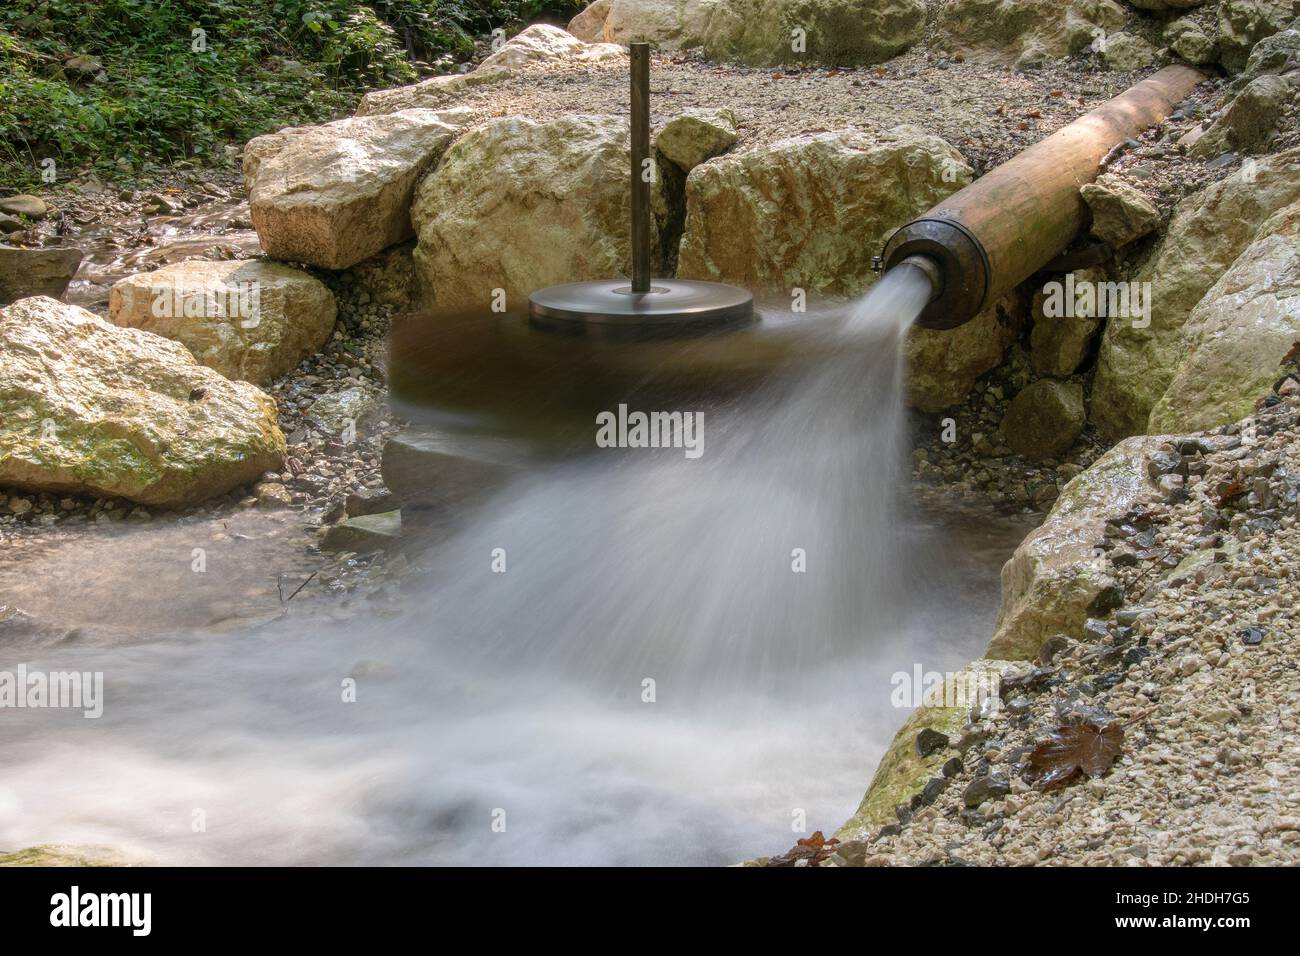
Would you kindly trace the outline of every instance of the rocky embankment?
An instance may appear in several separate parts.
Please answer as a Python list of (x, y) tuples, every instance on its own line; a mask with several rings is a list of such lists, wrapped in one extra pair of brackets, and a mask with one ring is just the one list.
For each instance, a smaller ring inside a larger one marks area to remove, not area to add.
[(1127, 439), (1067, 486), (1055, 509), (1003, 569), (1003, 614), (985, 657), (947, 680), (897, 734), (855, 816), (829, 840), (811, 839), (758, 865), (1293, 865), (1300, 860), (1300, 759), (1297, 753), (1297, 632), (1293, 611), (1300, 598), (1300, 383), (1294, 365), (1280, 370), (1278, 388), (1249, 419), (1205, 433)]

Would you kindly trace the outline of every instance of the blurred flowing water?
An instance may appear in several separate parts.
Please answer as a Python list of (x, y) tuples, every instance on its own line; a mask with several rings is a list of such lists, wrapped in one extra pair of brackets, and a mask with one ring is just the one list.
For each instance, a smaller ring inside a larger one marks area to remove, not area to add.
[[(304, 607), (254, 630), (197, 631), (175, 568), (183, 539), (162, 548), (163, 532), (135, 529), (113, 540), (116, 581), (93, 576), (77, 591), (77, 549), (44, 560), (67, 565), (65, 613), (94, 618), (96, 593), (162, 587), (177, 605), (173, 621), (145, 602), (163, 632), (135, 642), (81, 640), (33, 648), (0, 646), (0, 667), (104, 672), (105, 715), (94, 721), (75, 711), (0, 710), (0, 849), (47, 842), (104, 844), (165, 863), (719, 864), (788, 848), (799, 816), (829, 833), (853, 812), (880, 755), (906, 713), (890, 704), (892, 673), (955, 668), (980, 652), (996, 612), (998, 568), (1027, 529), (1026, 522), (919, 513), (908, 501), (900, 341), (928, 291), (910, 269), (886, 276), (851, 312), (811, 322), (831, 357), (770, 378), (751, 393), (688, 405), (658, 405), (653, 376), (614, 397), (647, 407), (703, 411), (704, 454), (692, 461), (679, 449), (594, 449), (594, 420), (585, 415), (585, 447), (502, 487), (453, 530), (416, 549), (418, 569), (397, 614), (338, 622)], [(356, 680), (356, 702), (342, 702), (342, 683)]]

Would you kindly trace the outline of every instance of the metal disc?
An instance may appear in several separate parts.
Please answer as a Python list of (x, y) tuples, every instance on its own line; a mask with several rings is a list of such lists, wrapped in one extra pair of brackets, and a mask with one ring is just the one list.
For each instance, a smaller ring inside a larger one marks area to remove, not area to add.
[(653, 280), (649, 292), (633, 293), (628, 279), (572, 283), (539, 290), (530, 296), (530, 322), (540, 328), (580, 333), (590, 328), (603, 333), (659, 336), (696, 333), (745, 324), (753, 318), (753, 297), (747, 290), (723, 284), (693, 280), (665, 279)]

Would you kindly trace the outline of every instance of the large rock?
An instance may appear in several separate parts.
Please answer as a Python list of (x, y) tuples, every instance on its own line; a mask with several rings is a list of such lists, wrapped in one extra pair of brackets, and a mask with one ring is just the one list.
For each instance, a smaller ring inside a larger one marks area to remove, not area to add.
[(1086, 416), (1082, 386), (1078, 383), (1041, 379), (1022, 389), (1009, 404), (1000, 426), (1003, 441), (1016, 453), (1030, 459), (1044, 459), (1059, 456), (1071, 448), (1084, 427)]
[(1230, 71), (1239, 71), (1245, 67), (1252, 49), (1257, 42), (1286, 28), (1294, 18), (1300, 14), (1300, 5), (1294, 0), (1224, 0), (1219, 4), (1217, 42), (1220, 62)]
[(1143, 10), (1161, 13), (1195, 8), (1205, 4), (1208, 0), (1128, 0), (1129, 5)]
[(1024, 320), (1022, 303), (1013, 295), (981, 311), (974, 319), (952, 330), (942, 331), (911, 327), (905, 343), (906, 395), (909, 406), (928, 412), (936, 412), (964, 402), (979, 376), (999, 365), (1008, 345), (1016, 339)]
[(485, 69), (481, 67), (470, 72), (436, 76), (408, 86), (372, 91), (364, 95), (356, 112), (357, 117), (383, 115), (414, 108), (431, 109), (442, 109), (452, 105), (469, 91), (479, 87), (502, 82), (510, 78), (512, 74), (510, 70), (498, 67)]
[[(1091, 352), (1094, 339), (1102, 324), (1102, 319), (1090, 316), (1052, 315), (1047, 314), (1048, 287), (1035, 290), (1031, 311), (1033, 323), (1030, 339), (1030, 360), (1032, 368), (1039, 375), (1066, 378), (1078, 371)], [(1106, 273), (1099, 269), (1077, 270), (1073, 275), (1075, 287), (1088, 282), (1097, 283), (1106, 281)]]
[(44, 219), (51, 213), (51, 207), (42, 198), (28, 194), (19, 194), (0, 199), (0, 212), (17, 216), (24, 216), (32, 220), (37, 221)]
[[(684, 49), (701, 46), (716, 0), (613, 0), (606, 8), (601, 24), (601, 35), (604, 40), (622, 43), (649, 42), (664, 50)], [(588, 16), (589, 30), (601, 16), (598, 4), (592, 4), (578, 16)]]
[(474, 115), (461, 108), (443, 111), (412, 109), (383, 115), (345, 119), (314, 127), (292, 128), (251, 140), (244, 152), (244, 182), (249, 196), (251, 217), (263, 249), (272, 257), (336, 270), (349, 267), (412, 235), (409, 210), (416, 181), (433, 165)]
[(493, 305), (494, 289), (505, 289), (507, 307), (521, 308), (531, 291), (554, 284), (630, 274), (630, 197), (627, 185), (629, 122), (619, 117), (571, 115), (544, 122), (517, 117), (498, 118), (468, 133), (450, 149), (436, 170), (419, 185), (410, 214), (419, 237), (413, 258), (424, 286), (439, 307), (487, 310)]
[(1291, 71), (1300, 63), (1300, 20), (1292, 23), (1289, 28), (1259, 41), (1252, 49), (1244, 69), (1233, 81), (1233, 88), (1242, 88), (1251, 81), (1260, 76)]
[[(834, 835), (842, 841), (869, 839), (884, 825), (897, 823), (896, 808), (909, 806), (915, 794), (920, 793), (928, 782), (943, 775), (943, 765), (958, 755), (957, 745), (962, 737), (973, 708), (979, 705), (981, 688), (989, 688), (995, 700), (1003, 674), (1013, 667), (1009, 662), (979, 659), (952, 674), (944, 674), (942, 684), (936, 684), (932, 695), (910, 715), (895, 735), (873, 774), (869, 788), (852, 817)], [(924, 755), (917, 748), (918, 736), (926, 731), (948, 738), (950, 746), (939, 746)]]
[(568, 31), (580, 40), (590, 43), (605, 41), (604, 29), (614, 0), (595, 0), (570, 20), (567, 26)]
[(1112, 438), (1145, 432), (1152, 407), (1168, 387), (1183, 356), (1182, 328), (1194, 307), (1251, 241), (1261, 224), (1275, 212), (1300, 199), (1300, 147), (1245, 165), (1229, 176), (1181, 202), (1160, 245), (1135, 278), (1150, 283), (1151, 309), (1149, 326), (1139, 328), (1133, 319), (1111, 317), (1104, 333), (1091, 399), (1092, 421)]
[(1300, 201), (1266, 221), (1253, 241), (1194, 309), (1184, 329), (1187, 349), (1167, 390), (1151, 412), (1150, 429), (1164, 431), (1207, 430), (1251, 415), (1256, 401), (1265, 395), (1282, 373), (1281, 360), (1300, 338)]
[[(871, 64), (903, 53), (922, 38), (926, 9), (923, 0), (717, 0), (712, 6), (703, 38), (704, 52), (712, 59), (761, 66), (808, 61), (829, 64)], [(792, 32), (803, 30), (803, 49), (799, 49)]]
[(878, 62), (904, 52), (922, 37), (925, 18), (925, 0), (597, 0), (570, 23), (570, 31), (583, 39), (602, 39), (625, 43), (646, 40), (665, 50), (700, 48), (712, 59), (767, 66), (796, 62), (855, 64)]
[(278, 427), (274, 400), (249, 383), (233, 382), (198, 364), (183, 345), (142, 330), (118, 328), (85, 310), (37, 296), (0, 309), (0, 484), (33, 491), (122, 497), (148, 505), (178, 508), (228, 491), (282, 465), (286, 442)]
[(402, 522), (400, 509), (387, 512), (347, 518), (327, 528), (321, 536), (320, 547), (322, 551), (334, 553), (347, 551), (361, 554), (387, 550), (397, 546), (401, 538)]
[(1287, 79), (1277, 75), (1267, 74), (1255, 78), (1238, 93), (1191, 149), (1190, 154), (1197, 157), (1212, 157), (1227, 151), (1250, 152), (1264, 146), (1278, 128), (1287, 107), (1295, 95), (1295, 90)]
[(598, 62), (603, 60), (620, 59), (626, 56), (626, 51), (615, 43), (586, 43), (561, 28), (546, 24), (536, 24), (526, 28), (508, 41), (498, 50), (485, 58), (480, 67), (489, 70), (500, 69), (513, 70), (528, 66), (563, 63)]
[(1159, 213), (1155, 206), (1141, 191), (1112, 174), (1104, 174), (1094, 181), (1081, 187), (1080, 192), (1092, 215), (1091, 234), (1116, 249), (1152, 232), (1159, 224)]
[(709, 159), (722, 154), (734, 144), (737, 138), (735, 117), (731, 110), (688, 110), (668, 120), (655, 137), (655, 147), (670, 161), (686, 172)]
[(996, 631), (983, 656), (991, 659), (1032, 660), (1043, 643), (1057, 632), (1078, 635), (1097, 597), (1116, 583), (1094, 552), (1095, 545), (1103, 539), (1106, 519), (1122, 515), (1156, 493), (1147, 473), (1146, 456), (1163, 442), (1157, 437), (1133, 437), (1118, 444), (1066, 485), (1043, 524), (1025, 539), (1001, 570), (1002, 598)]
[(1142, 37), (1126, 32), (1121, 32), (1098, 39), (1096, 45), (1106, 66), (1111, 69), (1126, 72), (1139, 70), (1151, 65), (1157, 57), (1157, 50)]
[(82, 258), (80, 250), (66, 247), (51, 247), (31, 249), (0, 245), (0, 305), (33, 296), (61, 297), (78, 268)]
[(990, 60), (1006, 63), (1039, 63), (1045, 60), (1062, 58), (1090, 47), (1099, 39), (1123, 27), (1128, 17), (1124, 9), (1112, 0), (945, 0), (938, 18), (938, 41), (949, 50), (963, 53), (967, 58)]
[(971, 181), (971, 171), (959, 153), (941, 139), (911, 127), (899, 127), (880, 135), (850, 130), (795, 136), (734, 156), (726, 156), (695, 168), (686, 181), (687, 212), (679, 259), (680, 277), (717, 279), (789, 296), (794, 288), (834, 295), (856, 295), (873, 282), (872, 259), (895, 228)]
[(317, 352), (326, 342), (334, 326), (336, 306), (333, 294), (316, 278), (283, 264), (260, 260), (190, 261), (167, 265), (154, 272), (134, 275), (116, 283), (110, 291), (109, 319), (117, 325), (147, 330), (184, 344), (199, 362), (230, 378), (262, 385), (290, 371), (304, 358)]
[(431, 511), (440, 516), (457, 514), (471, 503), (481, 499), (522, 473), (534, 463), (532, 453), (518, 442), (493, 436), (472, 435), (429, 428), (411, 427), (387, 440), (382, 455), (382, 476), (385, 484), (404, 507), (416, 512)]
[(1177, 55), (1192, 64), (1199, 65), (1208, 64), (1214, 61), (1216, 52), (1215, 41), (1213, 37), (1207, 34), (1195, 20), (1188, 18), (1181, 18), (1168, 24), (1163, 30), (1162, 38)]
[(450, 105), (475, 88), (508, 80), (522, 69), (538, 66), (590, 63), (618, 60), (626, 57), (626, 51), (616, 44), (583, 42), (568, 32), (548, 24), (538, 24), (526, 28), (490, 55), (474, 71), (433, 77), (409, 86), (369, 92), (364, 96), (356, 112), (357, 117), (382, 115), (414, 108), (442, 108)]

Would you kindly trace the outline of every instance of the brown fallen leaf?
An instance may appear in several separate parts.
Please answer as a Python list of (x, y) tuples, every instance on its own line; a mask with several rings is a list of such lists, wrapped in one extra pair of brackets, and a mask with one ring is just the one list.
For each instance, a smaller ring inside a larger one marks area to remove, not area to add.
[(1049, 92), (1050, 97), (1058, 98), (1063, 96), (1063, 90), (1056, 89)]
[(1038, 745), (1029, 755), (1029, 777), (1044, 790), (1066, 785), (1081, 772), (1090, 777), (1099, 777), (1109, 769), (1120, 753), (1124, 735), (1124, 724), (1115, 721), (1101, 728), (1090, 721), (1079, 724), (1058, 727), (1049, 738)]
[(822, 831), (818, 830), (806, 838), (801, 838), (797, 840), (797, 845), (802, 846), (808, 846), (816, 848), (820, 848), (824, 846), (838, 844), (838, 840), (833, 838), (829, 840), (826, 839)]
[(964, 63), (965, 59), (962, 53), (959, 52), (954, 54), (952, 58), (953, 62), (958, 63)]
[(1244, 480), (1239, 477), (1235, 477), (1219, 489), (1218, 498), (1216, 503), (1219, 508), (1225, 507), (1228, 503), (1244, 494), (1247, 490)]
[(1027, 112), (1025, 115), (1028, 118), (1032, 118), (1034, 119), (1041, 118), (1042, 114), (1040, 110), (1035, 109)]
[(1021, 121), (1018, 125), (1018, 129), (1022, 130), (1026, 130), (1029, 128), (1029, 124), (1025, 121)]

